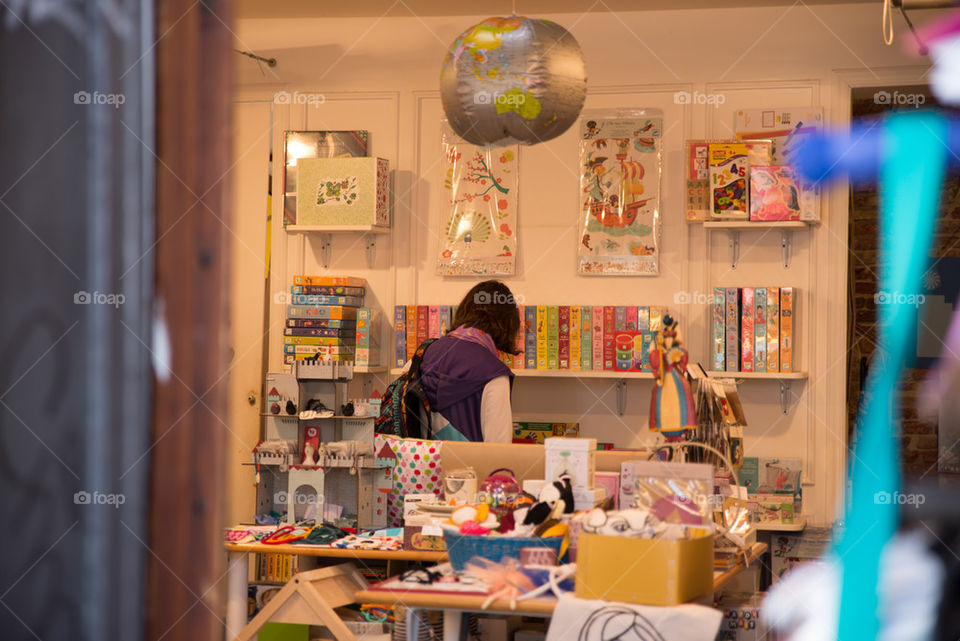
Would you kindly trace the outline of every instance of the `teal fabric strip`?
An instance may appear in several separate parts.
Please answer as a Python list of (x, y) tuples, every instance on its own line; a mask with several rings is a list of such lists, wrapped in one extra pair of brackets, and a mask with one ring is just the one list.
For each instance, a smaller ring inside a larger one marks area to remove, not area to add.
[(450, 441), (467, 441), (468, 439), (451, 424), (449, 423), (433, 434), (433, 440)]
[(837, 641), (875, 640), (880, 628), (878, 613), (879, 560), (883, 548), (896, 531), (898, 521), (895, 495), (900, 487), (898, 428), (894, 417), (899, 417), (898, 380), (917, 326), (917, 310), (907, 297), (920, 293), (922, 277), (928, 265), (928, 252), (934, 231), (946, 159), (947, 126), (942, 118), (934, 112), (892, 114), (886, 119), (880, 173), (881, 197), (880, 243), (881, 259), (880, 298), (887, 303), (877, 305), (879, 342), (887, 357), (881, 370), (875, 357), (864, 400), (866, 406), (858, 418), (856, 451), (850, 457), (850, 481), (845, 526), (834, 548), (843, 572)]

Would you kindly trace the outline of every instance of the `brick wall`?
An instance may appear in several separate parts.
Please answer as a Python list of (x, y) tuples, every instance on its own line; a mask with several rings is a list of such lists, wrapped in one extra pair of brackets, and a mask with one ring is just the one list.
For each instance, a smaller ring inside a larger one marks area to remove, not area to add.
[[(869, 361), (877, 347), (875, 295), (877, 291), (879, 270), (877, 250), (878, 230), (878, 197), (876, 186), (871, 184), (851, 185), (849, 276), (850, 315), (848, 365), (848, 409), (849, 427), (852, 431), (858, 407), (861, 376), (867, 375), (860, 363)], [(924, 369), (908, 369), (903, 378), (901, 389), (901, 444), (905, 476), (914, 478), (935, 475), (937, 471), (938, 439), (936, 422), (923, 421), (918, 417), (915, 400), (918, 387), (928, 372)], [(951, 173), (944, 185), (938, 228), (931, 257), (960, 257), (960, 176)], [(871, 90), (869, 97), (853, 100), (853, 113), (855, 118), (881, 113), (885, 108), (874, 104)]]

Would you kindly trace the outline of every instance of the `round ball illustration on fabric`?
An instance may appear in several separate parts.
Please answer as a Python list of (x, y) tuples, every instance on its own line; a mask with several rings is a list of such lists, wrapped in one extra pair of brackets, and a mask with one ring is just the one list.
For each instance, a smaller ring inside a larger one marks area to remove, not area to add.
[(557, 137), (569, 128), (578, 118), (586, 97), (586, 70), (581, 49), (575, 38), (560, 25), (548, 20), (514, 16), (489, 18), (463, 32), (452, 44), (443, 62), (441, 73), (441, 99), (446, 116), (453, 130), (467, 142), (479, 145), (535, 144)]

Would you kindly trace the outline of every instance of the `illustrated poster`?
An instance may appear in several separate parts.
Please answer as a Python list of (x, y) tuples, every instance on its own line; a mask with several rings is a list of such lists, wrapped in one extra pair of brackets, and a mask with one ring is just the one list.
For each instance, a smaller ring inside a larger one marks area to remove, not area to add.
[(607, 275), (657, 275), (659, 271), (660, 216), (659, 204), (662, 158), (662, 113), (658, 110), (645, 110), (629, 117), (590, 118), (585, 116), (580, 123), (580, 179), (578, 272), (584, 274)]
[(444, 123), (442, 130), (443, 176), (442, 209), (438, 271), (443, 276), (465, 276), (512, 275), (516, 273), (517, 226), (518, 145), (488, 149), (464, 142)]

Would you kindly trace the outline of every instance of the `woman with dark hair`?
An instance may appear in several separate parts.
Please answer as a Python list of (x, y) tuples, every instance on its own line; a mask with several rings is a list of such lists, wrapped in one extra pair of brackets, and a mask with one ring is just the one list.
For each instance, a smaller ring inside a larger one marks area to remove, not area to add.
[(513, 435), (511, 401), (513, 373), (498, 357), (497, 350), (517, 355), (515, 340), (520, 327), (519, 309), (512, 293), (504, 283), (492, 280), (479, 283), (469, 291), (458, 306), (449, 332), (431, 345), (425, 352), (421, 366), (421, 379), (433, 413), (431, 417), (434, 437), (443, 440), (462, 440), (510, 443)]

